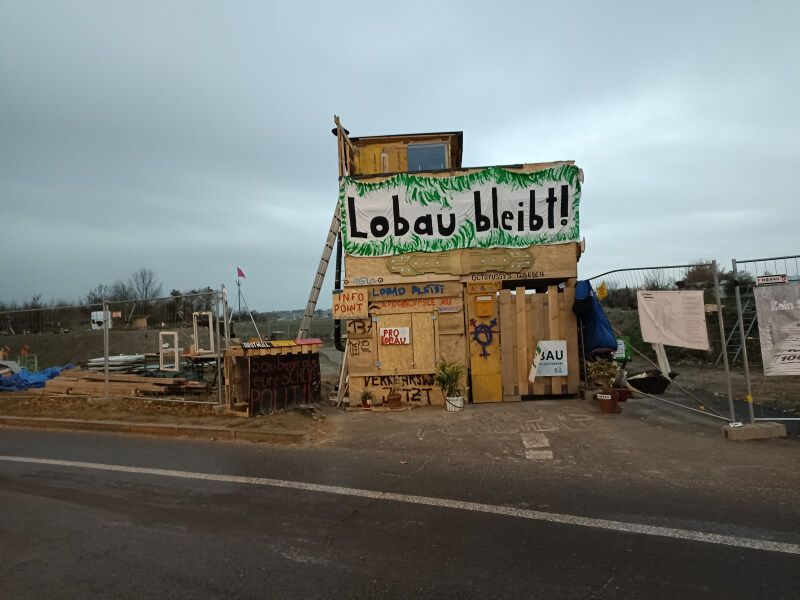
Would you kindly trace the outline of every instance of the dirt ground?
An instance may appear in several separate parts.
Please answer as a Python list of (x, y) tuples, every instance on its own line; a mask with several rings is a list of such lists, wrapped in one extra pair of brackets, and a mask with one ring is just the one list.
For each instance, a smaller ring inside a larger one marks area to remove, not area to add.
[[(70, 396), (49, 394), (42, 391), (32, 392), (16, 392), (0, 394), (0, 414), (9, 416), (40, 417), (165, 424), (215, 426), (240, 429), (304, 434), (309, 441), (320, 441), (328, 436), (332, 425), (318, 412), (296, 411), (246, 418), (214, 413), (213, 404), (191, 404), (144, 398), (96, 398), (85, 396)], [(213, 397), (205, 400), (214, 401)]]
[[(760, 369), (751, 367), (750, 372), (753, 399), (755, 404), (773, 408), (800, 416), (800, 377), (765, 377)], [(703, 392), (727, 399), (727, 384), (723, 366), (716, 367), (678, 362), (671, 367), (679, 374), (674, 381), (693, 392)], [(740, 366), (731, 368), (731, 381), (734, 400), (744, 401), (747, 393), (744, 370)], [(628, 373), (652, 368), (652, 366), (642, 361), (633, 361), (628, 364)]]

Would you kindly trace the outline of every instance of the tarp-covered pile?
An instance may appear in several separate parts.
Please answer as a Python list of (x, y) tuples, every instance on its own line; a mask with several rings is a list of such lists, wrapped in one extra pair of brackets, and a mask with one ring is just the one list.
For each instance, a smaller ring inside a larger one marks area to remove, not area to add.
[(57, 377), (63, 369), (71, 368), (72, 364), (65, 367), (51, 367), (38, 372), (32, 373), (23, 368), (17, 373), (4, 377), (0, 377), (0, 391), (19, 391), (37, 388), (43, 388), (47, 380)]

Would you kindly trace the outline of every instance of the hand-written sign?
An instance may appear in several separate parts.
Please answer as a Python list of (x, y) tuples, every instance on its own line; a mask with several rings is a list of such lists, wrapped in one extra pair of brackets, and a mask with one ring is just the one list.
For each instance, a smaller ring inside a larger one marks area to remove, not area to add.
[(348, 177), (342, 178), (340, 186), (340, 215), (343, 246), (348, 255), (365, 256), (388, 256), (412, 252), (438, 252), (461, 248), (526, 247), (537, 244), (556, 244), (579, 240), (580, 169), (574, 165), (560, 164), (535, 172), (522, 172), (493, 167), (453, 177), (433, 177), (401, 173), (382, 181), (365, 183)]
[(434, 390), (435, 378), (434, 374), (418, 374), (416, 375), (374, 376), (367, 376), (363, 378), (364, 386), (368, 388), (383, 388), (384, 392), (388, 392), (393, 385), (399, 385), (399, 390), (404, 396), (405, 402), (420, 402), (431, 405), (431, 394)]
[(429, 311), (448, 312), (457, 312), (463, 309), (463, 304), (460, 298), (441, 297), (439, 298), (413, 298), (393, 300), (387, 300), (380, 302), (371, 302), (369, 309), (371, 315), (394, 314), (408, 312), (425, 312)]
[(387, 328), (380, 328), (380, 343), (383, 345), (406, 345), (410, 344), (410, 327), (389, 327)]
[(403, 284), (379, 286), (370, 288), (370, 300), (374, 301), (401, 298), (429, 298), (445, 296), (459, 296), (461, 291), (459, 283), (419, 283), (417, 284)]
[(773, 284), (779, 283), (784, 284), (788, 283), (788, 278), (786, 274), (779, 274), (781, 275), (776, 275), (756, 276), (756, 284), (757, 286)]
[(252, 414), (268, 413), (316, 404), (320, 402), (320, 372), (319, 355), (315, 353), (303, 354), (259, 356), (249, 358), (249, 400)]
[(343, 290), (339, 292), (334, 292), (332, 300), (332, 315), (334, 319), (348, 319), (363, 318), (368, 316), (368, 308), (367, 293), (364, 288), (354, 288)]

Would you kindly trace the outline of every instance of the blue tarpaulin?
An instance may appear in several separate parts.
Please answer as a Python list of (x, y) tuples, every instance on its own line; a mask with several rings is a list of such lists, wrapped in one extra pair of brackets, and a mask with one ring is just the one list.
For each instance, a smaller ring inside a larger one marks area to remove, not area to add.
[(71, 368), (72, 364), (64, 367), (51, 367), (35, 373), (31, 373), (26, 369), (22, 369), (17, 373), (7, 377), (0, 377), (0, 391), (20, 391), (24, 390), (44, 387), (46, 381), (58, 376), (64, 368)]
[(610, 323), (588, 279), (576, 282), (576, 297), (573, 310), (580, 320), (583, 328), (584, 353), (588, 356), (608, 352), (615, 352), (617, 348), (617, 342)]

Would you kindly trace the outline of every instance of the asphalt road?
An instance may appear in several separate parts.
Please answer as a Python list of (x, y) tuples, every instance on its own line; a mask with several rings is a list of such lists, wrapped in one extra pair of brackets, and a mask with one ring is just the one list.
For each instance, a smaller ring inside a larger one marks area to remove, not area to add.
[[(500, 465), (483, 461), (459, 462), (329, 447), (282, 447), (0, 429), (0, 597), (7, 598), (492, 598), (799, 598), (800, 590), (800, 502), (793, 492), (685, 485), (621, 478), (598, 481), (560, 471), (554, 475), (528, 462)], [(73, 465), (75, 461), (144, 469), (139, 472)], [(761, 541), (783, 543), (777, 551), (740, 546)], [(62, 461), (65, 465), (10, 461), (9, 457)], [(572, 524), (550, 518), (554, 515), (585, 517)], [(303, 487), (297, 481), (336, 488)], [(226, 476), (268, 479), (226, 480)], [(384, 497), (370, 492), (390, 492), (397, 496)], [(680, 532), (698, 536), (682, 540)]]

